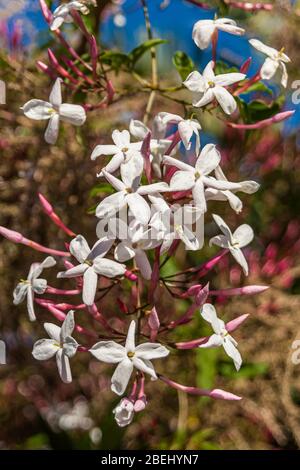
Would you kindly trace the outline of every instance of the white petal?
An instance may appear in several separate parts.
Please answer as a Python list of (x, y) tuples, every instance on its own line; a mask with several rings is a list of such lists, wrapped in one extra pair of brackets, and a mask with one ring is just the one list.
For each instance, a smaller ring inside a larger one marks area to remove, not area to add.
[(51, 115), (48, 125), (46, 129), (44, 137), (45, 137), (45, 140), (48, 144), (53, 145), (56, 143), (58, 137), (59, 129), (59, 123), (60, 119), (59, 114), (56, 113)]
[(281, 62), (280, 65), (282, 69), (282, 75), (281, 82), (282, 86), (286, 88), (287, 87), (288, 77), (287, 70), (285, 64)]
[(213, 88), (210, 88), (202, 95), (201, 96), (197, 95), (196, 94), (193, 100), (193, 106), (196, 107), (201, 107), (206, 105), (210, 103), (214, 100), (215, 96), (214, 98)]
[(130, 144), (130, 135), (128, 131), (126, 130), (121, 131), (121, 132), (117, 130), (114, 130), (112, 134), (112, 139), (115, 144), (119, 149), (128, 148)]
[(206, 83), (204, 79), (201, 74), (197, 71), (193, 71), (195, 72), (190, 73), (186, 79), (183, 83), (183, 85), (191, 91), (199, 93), (203, 93), (205, 91), (206, 87)]
[(200, 345), (199, 344), (199, 348), (212, 348), (221, 346), (223, 343), (223, 339), (221, 335), (217, 334), (212, 334), (208, 339), (208, 341)]
[(133, 363), (127, 357), (121, 361), (117, 367), (112, 377), (111, 382), (111, 388), (113, 392), (119, 395), (121, 395), (125, 392), (133, 370)]
[(215, 214), (212, 215), (215, 222), (227, 239), (231, 242), (232, 240), (232, 233), (229, 227), (223, 219), (219, 216)]
[(200, 172), (201, 174), (206, 175), (210, 174), (219, 164), (221, 160), (221, 156), (219, 152), (214, 144), (207, 144), (202, 150), (199, 157), (198, 158), (195, 166), (196, 170)]
[(57, 108), (62, 104), (61, 84), (61, 78), (57, 78), (54, 84), (49, 97), (49, 100), (52, 105)]
[(132, 119), (130, 122), (129, 129), (131, 134), (136, 138), (140, 140), (144, 140), (147, 135), (150, 131), (150, 129), (142, 122), (141, 121)]
[(192, 138), (193, 134), (193, 130), (189, 122), (187, 121), (183, 121), (178, 124), (178, 130), (183, 143), (186, 149), (189, 149), (191, 144), (190, 142)]
[(98, 257), (94, 260), (94, 262), (93, 267), (96, 273), (97, 273), (106, 277), (111, 278), (118, 276), (120, 276), (124, 274), (126, 270), (126, 266), (123, 264), (121, 264), (111, 260)]
[(57, 274), (57, 278), (71, 278), (75, 277), (82, 276), (87, 269), (88, 269), (88, 265), (86, 264), (80, 264), (80, 265), (73, 267), (66, 271), (60, 272)]
[(54, 31), (60, 28), (64, 22), (64, 18), (61, 16), (56, 16), (58, 17), (53, 17), (52, 21), (50, 25), (51, 32), (52, 31)]
[(61, 378), (64, 383), (71, 383), (72, 381), (72, 376), (71, 372), (69, 359), (62, 349), (61, 349), (57, 352), (56, 356), (56, 360), (59, 373), (59, 374)]
[(150, 360), (164, 357), (168, 356), (170, 351), (165, 347), (158, 343), (145, 343), (138, 345), (136, 348), (136, 356), (141, 359), (145, 359)]
[(198, 180), (194, 186), (192, 193), (195, 204), (198, 210), (202, 213), (206, 212), (207, 210), (207, 206), (205, 198), (204, 186), (202, 181)]
[(126, 195), (125, 191), (120, 191), (118, 192), (113, 194), (107, 197), (103, 200), (99, 204), (96, 209), (96, 217), (100, 218), (104, 218), (111, 217), (117, 213), (126, 203)]
[(199, 20), (201, 21), (196, 22), (193, 28), (192, 37), (196, 45), (202, 50), (206, 49), (209, 45), (213, 34), (215, 30), (215, 26), (212, 22), (208, 24), (203, 23), (203, 21)]
[(128, 329), (127, 336), (126, 340), (125, 347), (126, 352), (134, 352), (135, 350), (135, 339), (136, 323), (133, 319), (130, 324)]
[(44, 323), (44, 328), (50, 338), (57, 342), (59, 345), (60, 343), (61, 333), (61, 329), (59, 326), (52, 323)]
[(168, 191), (169, 189), (169, 187), (167, 183), (163, 182), (159, 182), (155, 183), (139, 187), (137, 191), (138, 194), (141, 195), (147, 195), (155, 193), (164, 192)]
[(75, 326), (74, 315), (74, 311), (70, 310), (72, 311), (69, 311), (62, 325), (61, 330), (60, 336), (61, 338), (61, 342), (63, 343), (67, 336), (71, 336), (74, 330)]
[(237, 228), (233, 234), (233, 238), (239, 242), (239, 248), (242, 248), (248, 245), (252, 241), (254, 237), (254, 233), (252, 228), (248, 225), (247, 224), (243, 224)]
[(135, 257), (136, 262), (137, 266), (140, 270), (142, 277), (147, 280), (151, 279), (152, 271), (152, 269), (150, 263), (146, 254), (143, 250), (136, 250)]
[(215, 308), (212, 304), (207, 303), (203, 305), (203, 306), (200, 313), (203, 318), (204, 319), (211, 324), (212, 327), (215, 333), (219, 335), (221, 332), (221, 326), (220, 321), (217, 315)]
[(45, 268), (49, 268), (54, 266), (56, 265), (56, 261), (52, 256), (48, 256), (40, 263), (33, 263), (30, 268), (30, 270), (28, 276), (28, 280), (32, 280), (39, 277), (42, 272)]
[(195, 179), (194, 172), (190, 171), (182, 171), (180, 170), (175, 173), (172, 177), (170, 181), (170, 189), (173, 191), (182, 191), (189, 190), (193, 188), (195, 184)]
[(89, 351), (94, 357), (100, 361), (107, 363), (118, 363), (122, 361), (126, 356), (125, 348), (121, 345), (113, 341), (100, 341), (93, 346)]
[(126, 187), (134, 187), (139, 184), (140, 180), (143, 170), (144, 163), (143, 158), (140, 153), (134, 153), (127, 162), (121, 165), (121, 176), (122, 180)]
[(241, 73), (227, 73), (225, 74), (220, 74), (215, 77), (214, 82), (216, 86), (222, 86), (220, 87), (228, 86), (245, 79), (246, 75)]
[(147, 224), (150, 218), (151, 214), (150, 208), (147, 202), (146, 201), (140, 194), (136, 193), (131, 193), (133, 194), (128, 194), (126, 198), (126, 201), (132, 213), (136, 220), (140, 222), (142, 224)]
[(58, 352), (59, 348), (56, 344), (55, 340), (49, 339), (42, 339), (40, 340), (39, 340), (34, 344), (32, 354), (35, 359), (40, 360), (47, 360), (51, 358)]
[(242, 358), (238, 350), (234, 345), (231, 340), (230, 336), (226, 336), (224, 339), (223, 344), (224, 349), (228, 356), (233, 359), (235, 367), (237, 371), (239, 370), (242, 364)]
[(234, 25), (228, 24), (224, 25), (220, 24), (218, 24), (218, 30), (219, 30), (232, 34), (237, 35), (239, 36), (244, 35), (245, 31), (244, 29)]
[(232, 95), (224, 88), (220, 86), (216, 86), (212, 89), (214, 94), (214, 95), (224, 112), (229, 115), (233, 113), (236, 110), (237, 106), (236, 102)]
[[(124, 154), (121, 152), (115, 154), (103, 169), (108, 173), (113, 173), (115, 172), (121, 167), (124, 162)], [(102, 176), (102, 172), (98, 175), (96, 176)]]
[(126, 185), (121, 181), (103, 169), (103, 171), (102, 169), (103, 175), (112, 186), (118, 191), (122, 191), (126, 189)]
[(65, 103), (60, 106), (59, 111), (60, 118), (64, 121), (74, 125), (79, 126), (83, 125), (86, 120), (86, 114), (85, 110), (82, 106), (78, 105), (68, 104)]
[[(119, 149), (117, 146), (113, 145), (97, 145), (93, 151), (91, 155), (91, 159), (94, 160), (98, 157), (101, 156), (107, 156), (114, 155), (118, 153), (119, 153)], [(123, 154), (121, 154), (122, 156), (123, 158)]]
[(97, 275), (94, 269), (94, 267), (89, 267), (85, 272), (83, 278), (83, 290), (82, 295), (83, 301), (86, 305), (90, 306), (93, 305), (95, 298), (97, 287), (98, 276)]
[(184, 243), (187, 250), (193, 250), (191, 251), (199, 250), (199, 242), (197, 238), (193, 232), (189, 230), (186, 226), (183, 226), (181, 230), (176, 231), (179, 237), (183, 242)]
[(124, 262), (127, 261), (135, 256), (135, 251), (132, 247), (130, 242), (124, 241), (120, 242), (115, 249), (114, 254), (115, 259), (120, 262)]
[(229, 249), (231, 245), (230, 246), (230, 242), (226, 236), (222, 235), (218, 235), (216, 236), (211, 238), (209, 242), (209, 246), (214, 245), (216, 245), (222, 248)]
[(36, 319), (35, 313), (34, 310), (34, 296), (33, 291), (30, 287), (27, 292), (27, 309), (30, 321), (35, 321)]
[(274, 59), (277, 57), (278, 53), (279, 52), (275, 49), (266, 45), (260, 41), (256, 39), (250, 39), (249, 42), (252, 46), (260, 52), (261, 52), (273, 59)]
[(279, 66), (279, 62), (270, 58), (266, 58), (266, 59), (261, 68), (260, 74), (263, 80), (264, 79), (271, 79), (275, 74)]
[(248, 276), (249, 270), (247, 261), (242, 251), (238, 248), (234, 248), (230, 247), (230, 251), (232, 255), (240, 266), (241, 266), (245, 275)]
[(206, 81), (206, 82), (210, 81), (214, 82), (215, 78), (214, 70), (214, 62), (211, 60), (212, 61), (208, 62), (204, 70), (203, 71), (203, 76)]
[(53, 107), (50, 103), (40, 100), (34, 99), (29, 101), (21, 108), (26, 116), (31, 119), (38, 120), (49, 120), (53, 111)]
[(172, 166), (174, 166), (179, 169), (185, 171), (193, 171), (193, 167), (182, 161), (168, 156), (164, 156), (163, 159), (163, 163)]
[(76, 353), (79, 345), (78, 344), (76, 340), (70, 336), (67, 336), (64, 341), (63, 346), (63, 351), (65, 355), (69, 358), (73, 357)]
[(98, 240), (94, 245), (88, 257), (89, 260), (93, 260), (98, 257), (98, 256), (103, 257), (105, 256), (112, 246), (114, 242), (114, 239), (106, 236), (104, 236)]
[(70, 243), (70, 248), (69, 248), (72, 255), (76, 258), (79, 263), (84, 263), (84, 262), (87, 258), (91, 250), (85, 238), (81, 235), (77, 235)]
[(14, 305), (17, 305), (21, 303), (25, 298), (30, 287), (30, 285), (22, 282), (19, 282), (13, 292), (13, 301)]
[(157, 376), (154, 368), (152, 364), (149, 360), (145, 359), (142, 359), (136, 356), (134, 356), (133, 359), (133, 363), (136, 368), (141, 371), (148, 374), (155, 380), (157, 379)]

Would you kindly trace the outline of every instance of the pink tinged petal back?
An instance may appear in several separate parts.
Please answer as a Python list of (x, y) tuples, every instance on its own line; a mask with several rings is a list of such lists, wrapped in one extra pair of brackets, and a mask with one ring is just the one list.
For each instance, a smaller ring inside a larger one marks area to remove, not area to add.
[(152, 269), (146, 253), (142, 250), (136, 250), (135, 257), (136, 263), (144, 279), (149, 280), (151, 279), (152, 271)]
[(82, 298), (84, 303), (89, 306), (93, 305), (95, 298), (97, 287), (98, 276), (97, 275), (93, 267), (89, 267), (85, 272), (84, 274), (83, 281), (83, 287)]
[(62, 104), (59, 109), (59, 113), (60, 117), (63, 121), (67, 122), (76, 126), (80, 126), (83, 125), (86, 120), (86, 114), (85, 110), (82, 106), (78, 105), (68, 104)]
[(58, 114), (57, 113), (51, 115), (49, 122), (44, 135), (45, 139), (45, 140), (48, 144), (53, 145), (56, 143), (58, 137), (59, 129), (59, 124), (60, 118)]
[(235, 100), (231, 94), (224, 88), (220, 86), (215, 86), (213, 89), (213, 93), (219, 104), (225, 113), (229, 115), (233, 113), (237, 108), (237, 104)]
[(134, 352), (135, 350), (135, 340), (136, 322), (133, 320), (132, 320), (129, 327), (126, 340), (125, 347), (126, 352)]
[(57, 108), (62, 104), (61, 84), (61, 78), (57, 78), (54, 84), (49, 97), (49, 100), (52, 105)]
[(226, 353), (233, 361), (237, 372), (240, 368), (242, 364), (242, 358), (238, 350), (233, 343), (230, 338), (231, 337), (226, 336), (223, 341), (223, 346)]
[(61, 338), (62, 342), (64, 341), (67, 336), (71, 336), (74, 330), (75, 326), (74, 315), (74, 311), (70, 310), (72, 311), (69, 311), (62, 325), (61, 330)]
[(64, 383), (71, 383), (72, 381), (72, 376), (71, 372), (69, 359), (62, 349), (61, 349), (57, 352), (56, 356), (56, 360), (59, 373), (59, 374), (61, 378)]
[(31, 119), (38, 120), (46, 120), (50, 119), (52, 111), (53, 111), (53, 107), (50, 103), (40, 100), (34, 99), (29, 101), (21, 108), (26, 116)]
[(126, 270), (126, 266), (123, 264), (118, 263), (115, 261), (110, 260), (99, 257), (98, 257), (94, 260), (93, 267), (94, 269), (97, 274), (102, 275), (106, 277), (111, 278), (124, 275), (124, 274)]
[(72, 255), (76, 258), (79, 263), (83, 263), (87, 258), (90, 252), (90, 248), (85, 238), (81, 235), (77, 235), (70, 243), (69, 250)]
[(36, 319), (34, 308), (34, 294), (32, 288), (30, 287), (27, 292), (27, 309), (30, 321), (35, 321)]
[(69, 269), (69, 270), (63, 272), (59, 272), (57, 275), (57, 278), (72, 278), (82, 276), (88, 268), (88, 265), (86, 264), (81, 264), (79, 265), (74, 267)]
[(195, 23), (192, 34), (192, 37), (196, 45), (202, 50), (206, 49), (209, 45), (211, 41), (212, 36), (215, 30), (215, 27), (213, 23), (207, 24), (203, 24), (200, 19), (200, 21)]
[(262, 79), (271, 79), (275, 74), (279, 66), (279, 62), (274, 60), (270, 58), (266, 58), (261, 68), (260, 73)]
[(32, 353), (33, 357), (38, 360), (47, 360), (51, 358), (58, 352), (59, 348), (59, 346), (57, 346), (56, 341), (52, 339), (42, 339), (37, 341), (34, 345)]
[(150, 360), (164, 357), (168, 356), (170, 351), (165, 347), (158, 343), (145, 343), (138, 345), (136, 348), (136, 356), (141, 359), (145, 359)]
[(133, 369), (133, 365), (132, 361), (127, 358), (127, 357), (121, 361), (118, 365), (111, 379), (111, 387), (112, 391), (118, 395), (120, 395), (124, 394), (131, 376)]
[(102, 341), (95, 344), (89, 351), (94, 357), (100, 361), (107, 363), (118, 363), (122, 361), (126, 357), (126, 353), (125, 348), (121, 345), (113, 341)]

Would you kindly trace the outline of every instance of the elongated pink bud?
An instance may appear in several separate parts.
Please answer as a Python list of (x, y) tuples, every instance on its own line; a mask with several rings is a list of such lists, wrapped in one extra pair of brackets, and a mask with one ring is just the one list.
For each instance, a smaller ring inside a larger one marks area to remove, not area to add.
[(91, 38), (91, 36), (86, 27), (83, 20), (82, 19), (80, 14), (74, 9), (72, 9), (70, 13), (71, 13), (72, 16), (74, 21), (78, 26), (89, 42)]
[(56, 57), (52, 51), (50, 50), (52, 49), (48, 49), (48, 55), (51, 65), (57, 72), (60, 76), (69, 80), (74, 84), (78, 84), (78, 80), (77, 80), (69, 74), (69, 72), (60, 65)]
[(218, 296), (225, 296), (246, 295), (255, 295), (263, 292), (270, 288), (268, 287), (270, 286), (249, 285), (251, 286), (246, 286), (239, 288), (234, 288), (215, 290), (209, 292), (209, 295)]
[(253, 124), (239, 124), (230, 122), (226, 122), (227, 125), (235, 129), (248, 130), (252, 130), (261, 129), (271, 125), (275, 123), (278, 123), (282, 121), (287, 119), (295, 113), (295, 110), (290, 110), (292, 111), (287, 111), (279, 113), (272, 117), (264, 120), (259, 121)]
[(64, 311), (67, 310), (81, 310), (86, 308), (85, 304), (78, 304), (80, 305), (73, 304), (63, 303), (59, 303), (54, 305), (59, 309)]
[(90, 38), (89, 42), (90, 44), (90, 52), (92, 64), (93, 71), (93, 75), (94, 79), (97, 79), (97, 72), (98, 54), (98, 49), (96, 39), (94, 35), (93, 34)]
[(233, 401), (237, 401), (242, 399), (242, 397), (236, 395), (221, 389), (217, 389), (209, 390), (188, 386), (183, 385), (176, 382), (162, 375), (158, 374), (158, 378), (164, 382), (168, 385), (178, 390), (192, 395), (203, 396), (207, 396), (216, 399), (229, 400)]
[(0, 227), (0, 235), (2, 235), (9, 240), (15, 243), (19, 243), (32, 248), (38, 251), (49, 254), (59, 256), (65, 256), (69, 257), (70, 253), (57, 250), (46, 247), (26, 238), (21, 234), (18, 232), (13, 231), (1, 226)]
[(203, 277), (211, 270), (216, 266), (223, 257), (223, 256), (229, 252), (225, 249), (220, 252), (212, 258), (204, 263), (200, 265), (193, 268), (188, 269), (187, 272), (190, 272), (197, 273), (197, 277)]
[(202, 288), (202, 285), (200, 284), (196, 284), (196, 285), (189, 287), (189, 288), (185, 293), (181, 294), (181, 298), (186, 298), (195, 296)]
[[(60, 321), (64, 321), (66, 317), (66, 314), (62, 312), (53, 305), (49, 304), (44, 304), (44, 305), (41, 303), (42, 306), (47, 308), (53, 315), (56, 318)], [(83, 334), (86, 336), (94, 338), (98, 338), (97, 334), (79, 325), (75, 325), (75, 329), (78, 333)], [(37, 302), (40, 299), (36, 299)]]
[(235, 330), (248, 318), (249, 314), (244, 314), (231, 321), (226, 324), (226, 329), (229, 333), (234, 331)]
[(107, 97), (107, 104), (109, 104), (113, 102), (113, 100), (115, 93), (115, 89), (111, 80), (108, 80), (106, 85)]
[(152, 309), (150, 314), (148, 318), (148, 324), (150, 328), (151, 331), (150, 336), (151, 341), (154, 342), (156, 341), (157, 334), (160, 327), (160, 322), (159, 317), (156, 310), (155, 305)]
[(171, 143), (165, 154), (166, 155), (170, 155), (171, 153), (179, 142), (181, 142), (181, 138), (179, 132), (180, 131), (176, 131), (173, 136), (172, 139)]
[(40, 193), (38, 194), (39, 198), (39, 199), (44, 211), (55, 224), (56, 225), (68, 235), (71, 237), (75, 237), (77, 235), (69, 229), (62, 221), (59, 217), (54, 211), (52, 206), (48, 200)]
[(209, 283), (208, 283), (200, 290), (199, 290), (195, 297), (195, 301), (198, 307), (204, 305), (204, 304), (206, 301), (209, 294)]
[(261, 10), (270, 11), (273, 9), (274, 5), (269, 3), (262, 3), (258, 2), (254, 3), (248, 2), (242, 2), (231, 0), (224, 0), (226, 4), (233, 8), (241, 9), (248, 12), (257, 11)]
[(252, 62), (252, 57), (250, 57), (241, 65), (240, 70), (240, 72), (244, 74), (247, 74), (248, 71)]
[(74, 73), (80, 78), (82, 79), (87, 83), (92, 86), (94, 85), (94, 81), (92, 80), (85, 74), (75, 65), (73, 61), (62, 55), (61, 58), (63, 61), (72, 71)]
[(57, 76), (51, 68), (41, 61), (37, 61), (36, 64), (37, 66), (42, 72), (47, 74), (50, 78), (54, 80)]
[(50, 23), (52, 20), (52, 14), (45, 1), (46, 0), (39, 0), (42, 13), (47, 23)]
[(47, 286), (45, 293), (57, 295), (76, 295), (81, 294), (82, 291), (80, 289), (68, 290), (54, 288), (50, 286)]

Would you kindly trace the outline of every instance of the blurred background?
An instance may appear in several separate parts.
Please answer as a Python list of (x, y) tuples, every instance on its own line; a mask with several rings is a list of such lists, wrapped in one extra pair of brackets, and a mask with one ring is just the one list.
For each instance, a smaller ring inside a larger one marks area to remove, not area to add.
[[(88, 355), (78, 354), (72, 361), (73, 383), (65, 386), (59, 379), (54, 361), (36, 362), (31, 355), (33, 343), (43, 336), (43, 321), (52, 321), (50, 315), (41, 309), (36, 324), (29, 323), (25, 305), (13, 306), (12, 292), (19, 279), (26, 275), (31, 262), (41, 260), (40, 254), (2, 239), (0, 245), (0, 337), (7, 343), (7, 365), (0, 365), (0, 449), (296, 449), (300, 447), (300, 366), (291, 361), (293, 341), (300, 340), (300, 218), (300, 175), (299, 140), (300, 108), (292, 100), (293, 82), (299, 79), (300, 4), (287, 0), (271, 1), (269, 11), (248, 12), (240, 8), (230, 7), (227, 1), (206, 2), (211, 9), (203, 9), (182, 0), (150, 0), (149, 7), (155, 35), (169, 42), (159, 47), (159, 67), (162, 83), (180, 85), (180, 78), (172, 62), (173, 53), (183, 49), (200, 69), (211, 58), (211, 50), (199, 51), (191, 39), (192, 26), (198, 19), (213, 18), (217, 7), (220, 16), (233, 18), (248, 31), (244, 38), (220, 34), (217, 57), (220, 68), (238, 67), (251, 55), (253, 60), (248, 75), (253, 76), (264, 59), (250, 48), (246, 38), (256, 37), (279, 50), (282, 46), (293, 61), (289, 66), (289, 83), (285, 94), (276, 80), (243, 97), (249, 122), (267, 117), (282, 107), (295, 110), (294, 116), (284, 123), (253, 132), (243, 132), (228, 128), (211, 115), (202, 120), (202, 145), (207, 141), (219, 143), (222, 155), (222, 165), (229, 180), (252, 179), (260, 182), (261, 190), (253, 196), (243, 195), (244, 209), (239, 216), (220, 202), (218, 212), (233, 227), (244, 221), (253, 227), (256, 237), (247, 253), (251, 274), (245, 282), (239, 269), (227, 257), (209, 277), (213, 287), (232, 287), (247, 284), (267, 284), (272, 288), (257, 296), (217, 300), (223, 317), (228, 320), (245, 313), (252, 314), (236, 335), (244, 361), (242, 369), (237, 373), (221, 350), (196, 350), (175, 353), (168, 361), (168, 376), (181, 383), (207, 388), (223, 388), (244, 397), (241, 402), (226, 402), (184, 395), (159, 382), (147, 385), (149, 403), (145, 411), (137, 415), (130, 427), (121, 430), (115, 423), (112, 412), (118, 401), (110, 390), (111, 367), (92, 360)], [(47, 100), (52, 81), (35, 66), (38, 59), (47, 63), (47, 47), (60, 54), (60, 47), (49, 32), (36, 0), (0, 0), (0, 78), (7, 83), (7, 104), (0, 107), (0, 224), (23, 233), (27, 237), (45, 245), (62, 248), (66, 240), (49, 221), (38, 204), (37, 193), (42, 192), (75, 233), (81, 232), (92, 242), (96, 223), (92, 208), (103, 195), (95, 177), (100, 165), (90, 160), (91, 152), (97, 143), (109, 143), (112, 128), (127, 128), (130, 118), (142, 119), (148, 97), (142, 93), (130, 94), (130, 77), (118, 77), (129, 94), (107, 109), (91, 111), (84, 127), (77, 129), (67, 125), (61, 127), (58, 145), (48, 147), (43, 138), (44, 124), (26, 119), (19, 108), (33, 97)], [(99, 35), (103, 49), (115, 48), (126, 53), (146, 39), (142, 10), (139, 0), (103, 1), (89, 24)], [(194, 322), (173, 332), (172, 341), (199, 337), (208, 332), (196, 316)], [(178, 265), (198, 263), (215, 251), (207, 248), (198, 255), (179, 252)], [(153, 115), (160, 110), (182, 114), (182, 106), (160, 96), (155, 103)], [(66, 34), (78, 52), (85, 53), (83, 38), (73, 26), (65, 26)], [(188, 306), (188, 302), (165, 298), (165, 308), (183, 312)], [(107, 317), (120, 315), (113, 299), (104, 306)], [(65, 88), (66, 102), (81, 102), (83, 97)], [(140, 74), (148, 74), (146, 56), (139, 64)], [(49, 278), (50, 285), (57, 285), (56, 279)], [(58, 2), (47, 2), (53, 9)], [(165, 271), (177, 268), (168, 264)]]

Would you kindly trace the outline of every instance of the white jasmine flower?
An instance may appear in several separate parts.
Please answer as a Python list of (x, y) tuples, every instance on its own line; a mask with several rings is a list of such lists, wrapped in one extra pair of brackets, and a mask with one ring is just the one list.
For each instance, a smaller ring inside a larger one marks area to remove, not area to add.
[(200, 138), (199, 131), (201, 130), (201, 126), (199, 122), (195, 119), (183, 119), (181, 116), (165, 112), (161, 112), (159, 115), (163, 123), (167, 123), (172, 122), (178, 123), (178, 131), (181, 139), (186, 149), (189, 150), (191, 147), (191, 140), (193, 135), (197, 136), (196, 137), (196, 155), (198, 155), (200, 148)]
[(157, 380), (157, 376), (153, 366), (150, 360), (165, 357), (170, 353), (165, 347), (158, 343), (145, 343), (135, 346), (135, 334), (136, 324), (134, 319), (130, 324), (125, 345), (125, 347), (113, 341), (101, 341), (95, 344), (90, 350), (91, 354), (99, 360), (107, 363), (118, 364), (118, 365), (111, 379), (111, 387), (112, 391), (119, 395), (122, 395), (126, 389), (134, 367), (143, 372), (150, 375), (153, 380)]
[[(260, 186), (257, 182), (253, 181), (245, 181), (240, 183), (240, 188), (232, 191), (226, 190), (220, 190), (212, 188), (207, 188), (205, 191), (205, 196), (206, 200), (224, 201), (228, 201), (231, 207), (236, 213), (240, 213), (243, 207), (243, 203), (238, 196), (236, 196), (235, 192), (243, 192), (249, 194), (253, 194), (258, 190)], [(215, 176), (217, 180), (228, 181), (222, 170), (219, 165), (215, 170)]]
[(192, 37), (196, 45), (202, 50), (206, 49), (209, 45), (212, 39), (213, 34), (217, 31), (221, 31), (240, 36), (244, 34), (245, 30), (237, 26), (235, 21), (231, 19), (225, 18), (217, 18), (213, 20), (207, 19), (196, 22), (193, 28)]
[(183, 83), (188, 89), (194, 93), (193, 106), (198, 107), (204, 106), (216, 99), (225, 113), (228, 114), (232, 114), (236, 109), (237, 105), (235, 100), (233, 97), (225, 87), (233, 84), (244, 79), (247, 75), (240, 73), (230, 73), (215, 75), (213, 69), (213, 61), (210, 61), (205, 68), (202, 75), (197, 71), (192, 72)]
[(58, 273), (57, 278), (71, 278), (81, 276), (83, 276), (83, 301), (87, 306), (93, 305), (97, 288), (98, 275), (101, 275), (110, 278), (123, 275), (126, 270), (126, 266), (118, 263), (109, 259), (105, 259), (104, 257), (111, 247), (113, 243), (113, 240), (106, 238), (97, 241), (91, 250), (86, 240), (82, 235), (79, 235), (70, 242), (70, 253), (76, 258), (80, 264), (63, 272)]
[(231, 189), (237, 189), (240, 187), (239, 183), (233, 183), (226, 181), (220, 181), (208, 175), (217, 168), (221, 160), (221, 156), (214, 144), (207, 144), (202, 150), (195, 164), (195, 167), (169, 156), (164, 156), (164, 163), (170, 165), (177, 167), (180, 171), (177, 171), (171, 179), (170, 184), (171, 191), (181, 191), (192, 190), (193, 198), (197, 207), (202, 213), (206, 212), (207, 208), (204, 191), (204, 187), (211, 187), (211, 188), (224, 190)]
[(219, 227), (224, 235), (219, 235), (211, 238), (209, 244), (212, 245), (212, 244), (228, 249), (237, 262), (242, 268), (246, 277), (248, 274), (248, 265), (243, 253), (241, 249), (249, 244), (253, 240), (254, 236), (253, 230), (249, 225), (245, 224), (238, 227), (233, 234), (228, 226), (225, 222), (220, 216), (213, 214), (214, 221)]
[(214, 334), (210, 337), (206, 343), (200, 345), (199, 348), (206, 348), (222, 346), (229, 357), (233, 360), (236, 370), (239, 370), (242, 364), (242, 358), (237, 348), (238, 343), (234, 339), (228, 332), (225, 327), (225, 323), (217, 317), (216, 311), (213, 305), (207, 303), (203, 305), (201, 311), (201, 315), (205, 320), (211, 324)]
[(77, 341), (71, 336), (75, 327), (74, 316), (74, 311), (69, 311), (61, 327), (51, 323), (45, 323), (44, 327), (51, 339), (42, 339), (37, 341), (34, 345), (32, 353), (33, 357), (38, 360), (47, 360), (51, 358), (55, 355), (59, 374), (63, 382), (68, 383), (72, 382), (72, 376), (70, 367), (69, 358), (73, 357), (77, 351), (78, 345)]
[(125, 207), (128, 206), (135, 219), (143, 225), (147, 224), (150, 218), (151, 213), (150, 208), (143, 196), (153, 193), (169, 190), (169, 186), (164, 182), (151, 184), (150, 185), (140, 186), (140, 176), (137, 170), (131, 169), (130, 173), (123, 171), (122, 176), (122, 181), (116, 178), (112, 175), (103, 170), (103, 174), (112, 186), (118, 191), (104, 199), (96, 208), (96, 216), (100, 218), (112, 216)]
[(152, 249), (160, 245), (161, 241), (155, 237), (152, 230), (136, 222), (132, 226), (128, 228), (128, 237), (126, 240), (122, 240), (117, 246), (114, 253), (115, 259), (120, 262), (124, 262), (135, 257), (136, 264), (144, 278), (148, 280), (151, 278), (152, 271), (151, 266), (145, 251)]
[(289, 63), (291, 61), (289, 57), (284, 53), (284, 48), (279, 51), (271, 47), (267, 46), (260, 41), (256, 39), (248, 40), (252, 46), (260, 52), (268, 56), (263, 64), (260, 72), (262, 79), (271, 79), (276, 73), (278, 69), (281, 70), (282, 75), (281, 78), (281, 83), (283, 87), (287, 87), (288, 76), (286, 67), (285, 63)]
[(83, 125), (86, 119), (86, 113), (83, 106), (64, 103), (62, 103), (61, 86), (61, 79), (57, 77), (49, 97), (49, 102), (43, 101), (44, 100), (33, 99), (29, 101), (21, 108), (27, 117), (34, 120), (50, 120), (45, 133), (45, 139), (47, 143), (52, 144), (56, 143), (58, 136), (60, 120), (70, 123), (76, 126), (80, 126)]
[(73, 19), (71, 15), (71, 10), (75, 10), (85, 15), (89, 14), (89, 10), (88, 5), (91, 4), (96, 6), (95, 0), (81, 0), (77, 1), (72, 1), (68, 3), (65, 3), (59, 6), (54, 10), (52, 20), (49, 28), (53, 31), (59, 29), (64, 22), (69, 23), (73, 22)]
[(135, 412), (134, 409), (134, 404), (127, 398), (123, 398), (115, 408), (114, 407), (113, 413), (118, 426), (123, 427), (128, 426), (132, 421), (134, 417)]
[(47, 280), (39, 278), (42, 272), (46, 268), (52, 267), (57, 263), (53, 257), (49, 256), (41, 263), (33, 263), (30, 268), (27, 280), (21, 280), (18, 284), (14, 290), (13, 295), (14, 300), (13, 301), (15, 305), (20, 304), (27, 296), (27, 308), (30, 320), (32, 321), (36, 320), (34, 309), (34, 294), (43, 294), (47, 287)]

